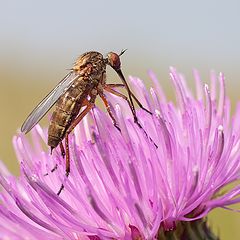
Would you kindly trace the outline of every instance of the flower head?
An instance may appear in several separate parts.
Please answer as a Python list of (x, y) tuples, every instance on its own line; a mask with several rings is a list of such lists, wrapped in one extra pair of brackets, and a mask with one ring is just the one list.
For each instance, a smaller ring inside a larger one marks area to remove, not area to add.
[[(224, 193), (219, 192), (223, 187), (239, 179), (240, 175), (240, 105), (238, 105), (234, 116), (230, 118), (230, 102), (225, 93), (224, 78), (223, 74), (219, 74), (219, 91), (217, 91), (217, 77), (212, 73), (210, 90), (207, 85), (202, 86), (199, 76), (195, 72), (197, 98), (189, 90), (182, 75), (171, 67), (170, 75), (176, 94), (176, 104), (167, 100), (154, 74), (150, 74), (154, 86), (148, 92), (143, 84), (138, 78), (130, 77), (131, 84), (143, 104), (152, 111), (153, 116), (141, 110), (137, 112), (139, 120), (145, 131), (135, 124), (130, 114), (125, 111), (127, 104), (118, 98), (108, 95), (121, 132), (114, 127), (109, 117), (103, 112), (96, 108), (75, 129), (70, 138), (71, 171), (68, 180), (65, 176), (65, 162), (57, 148), (52, 155), (42, 147), (46, 143), (47, 135), (46, 130), (37, 125), (32, 131), (33, 144), (31, 145), (24, 135), (18, 135), (13, 140), (18, 159), (21, 164), (21, 174), (19, 178), (14, 177), (1, 165), (2, 173), (0, 180), (3, 189), (0, 195), (0, 237), (14, 239), (156, 239), (160, 228), (167, 231), (175, 228), (178, 222), (192, 221), (203, 218), (213, 208), (226, 206), (240, 202), (240, 186), (238, 185)], [(59, 197), (56, 193), (63, 182), (65, 188)], [(51, 173), (51, 169), (58, 163), (58, 169)]]

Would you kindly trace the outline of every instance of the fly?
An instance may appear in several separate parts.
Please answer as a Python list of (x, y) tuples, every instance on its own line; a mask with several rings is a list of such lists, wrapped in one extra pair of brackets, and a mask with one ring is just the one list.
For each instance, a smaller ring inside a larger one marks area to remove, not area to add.
[[(22, 125), (21, 130), (25, 134), (29, 132), (44, 116), (55, 103), (56, 107), (53, 112), (48, 130), (48, 144), (52, 150), (58, 146), (60, 146), (61, 152), (66, 159), (66, 177), (68, 177), (70, 172), (69, 138), (69, 134), (94, 106), (97, 95), (101, 98), (115, 127), (120, 131), (121, 131), (113, 115), (104, 91), (108, 92), (122, 98), (127, 101), (133, 115), (135, 124), (136, 122), (141, 129), (142, 127), (138, 120), (133, 102), (133, 98), (139, 106), (141, 108), (151, 114), (151, 112), (142, 106), (140, 102), (132, 92), (129, 87), (121, 70), (121, 65), (120, 56), (126, 51), (124, 50), (119, 55), (110, 51), (105, 59), (101, 53), (93, 51), (82, 54), (76, 61), (70, 71), (58, 84), (33, 110)], [(111, 66), (116, 72), (124, 84), (106, 84), (106, 67), (107, 65)], [(114, 88), (124, 87), (129, 95), (126, 96)], [(64, 187), (63, 183), (57, 194), (60, 194)], [(65, 139), (65, 148), (63, 145), (63, 139)], [(83, 107), (84, 109), (80, 112)]]

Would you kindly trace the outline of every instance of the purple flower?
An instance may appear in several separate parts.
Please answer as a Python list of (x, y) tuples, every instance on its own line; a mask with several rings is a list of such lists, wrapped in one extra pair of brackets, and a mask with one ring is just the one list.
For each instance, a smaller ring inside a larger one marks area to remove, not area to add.
[[(120, 132), (114, 127), (108, 115), (96, 108), (77, 126), (70, 138), (71, 173), (67, 180), (65, 176), (65, 162), (58, 148), (51, 156), (46, 147), (47, 132), (38, 125), (31, 131), (32, 141), (20, 134), (12, 139), (21, 168), (20, 178), (12, 176), (1, 163), (0, 181), (2, 188), (0, 195), (0, 239), (158, 239), (160, 231), (168, 231), (174, 229), (179, 222), (188, 222), (204, 218), (212, 208), (223, 207), (240, 202), (240, 185), (236, 185), (227, 192), (222, 193), (220, 189), (240, 178), (240, 103), (233, 117), (230, 116), (230, 102), (225, 94), (224, 75), (220, 74), (218, 80), (214, 72), (211, 76), (211, 87), (202, 84), (199, 76), (195, 71), (196, 89), (196, 98), (188, 88), (182, 75), (171, 67), (170, 74), (176, 94), (176, 104), (167, 100), (154, 74), (150, 73), (153, 86), (149, 93), (139, 78), (130, 77), (131, 86), (143, 104), (155, 114), (151, 115), (141, 110), (136, 113), (147, 134), (134, 123), (126, 102), (112, 95), (108, 96), (122, 132)], [(56, 194), (63, 182), (65, 187), (60, 196)], [(58, 166), (56, 171), (50, 172), (57, 162)]]

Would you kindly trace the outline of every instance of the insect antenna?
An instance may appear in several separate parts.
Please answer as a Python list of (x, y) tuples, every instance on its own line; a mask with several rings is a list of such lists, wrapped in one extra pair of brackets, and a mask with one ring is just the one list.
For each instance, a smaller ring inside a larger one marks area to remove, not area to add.
[(119, 55), (119, 57), (124, 54), (127, 50), (128, 49), (125, 49), (121, 50), (121, 51)]

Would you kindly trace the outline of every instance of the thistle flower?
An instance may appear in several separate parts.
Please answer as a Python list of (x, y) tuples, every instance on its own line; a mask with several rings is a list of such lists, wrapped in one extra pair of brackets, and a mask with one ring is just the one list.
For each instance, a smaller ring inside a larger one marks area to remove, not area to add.
[[(1, 163), (1, 170), (0, 181), (2, 188), (0, 195), (0, 239), (145, 239), (170, 239), (169, 234), (189, 235), (183, 239), (194, 239), (187, 233), (188, 226), (194, 227), (200, 221), (205, 227), (203, 219), (212, 209), (218, 207), (226, 208), (230, 205), (240, 202), (240, 184), (225, 192), (221, 192), (223, 187), (239, 179), (240, 175), (240, 126), (239, 121), (240, 103), (233, 117), (230, 117), (230, 102), (225, 94), (224, 75), (219, 74), (219, 91), (217, 91), (217, 77), (213, 73), (211, 77), (211, 87), (202, 84), (199, 76), (195, 71), (196, 89), (196, 98), (189, 89), (182, 75), (171, 67), (170, 74), (176, 94), (176, 104), (167, 100), (154, 74), (150, 73), (153, 85), (149, 93), (138, 78), (130, 77), (131, 86), (143, 104), (152, 111), (153, 116), (139, 109), (137, 114), (142, 125), (147, 134), (135, 124), (129, 112), (125, 111), (127, 104), (118, 98), (108, 94), (115, 115), (121, 129), (120, 133), (113, 125), (109, 117), (103, 112), (96, 108), (75, 129), (70, 139), (71, 172), (69, 178), (65, 178), (65, 162), (57, 148), (51, 156), (49, 151), (43, 149), (48, 133), (38, 125), (32, 131), (32, 145), (22, 133), (13, 138), (13, 142), (21, 168), (20, 177), (13, 177)], [(63, 182), (65, 187), (60, 196), (56, 194)], [(57, 162), (58, 166), (56, 171), (50, 172)], [(208, 239), (217, 239), (208, 234)], [(181, 231), (177, 233), (174, 229)]]

